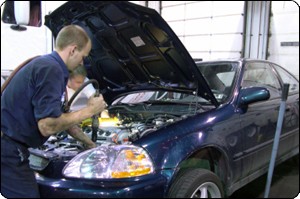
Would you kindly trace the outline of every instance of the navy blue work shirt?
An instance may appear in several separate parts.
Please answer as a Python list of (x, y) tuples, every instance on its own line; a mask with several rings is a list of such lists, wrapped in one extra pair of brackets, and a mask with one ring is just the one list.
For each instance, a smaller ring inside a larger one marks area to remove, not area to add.
[(62, 96), (65, 91), (66, 86), (69, 74), (67, 67), (57, 52), (54, 51), (50, 54), (41, 56), (34, 59), (15, 74), (11, 81), (7, 86), (1, 96), (1, 131), (13, 139), (25, 144), (30, 147), (37, 147), (43, 144), (49, 137), (43, 137), (38, 128), (38, 121), (43, 118), (51, 117), (58, 118), (62, 113), (61, 107), (62, 101)]

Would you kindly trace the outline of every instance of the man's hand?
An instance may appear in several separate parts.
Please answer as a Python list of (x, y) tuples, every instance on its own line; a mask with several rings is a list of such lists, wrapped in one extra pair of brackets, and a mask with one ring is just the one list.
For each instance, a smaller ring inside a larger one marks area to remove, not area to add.
[(89, 104), (87, 104), (90, 109), (93, 113), (93, 115), (98, 114), (104, 110), (107, 106), (106, 102), (104, 100), (102, 95), (101, 95), (98, 97), (93, 96), (89, 98), (88, 103)]
[(84, 145), (85, 149), (88, 149), (86, 150), (91, 149), (97, 147), (97, 145), (93, 142), (89, 143), (91, 144), (86, 144)]
[(42, 135), (46, 137), (54, 134), (68, 129), (72, 126), (79, 123), (84, 120), (95, 115), (97, 115), (105, 109), (107, 105), (106, 104), (104, 100), (102, 95), (98, 96), (100, 97), (93, 97), (89, 98), (87, 106), (77, 111), (66, 113), (61, 114), (61, 116), (56, 118), (52, 117), (47, 117), (39, 120), (38, 122), (38, 126), (40, 131)]

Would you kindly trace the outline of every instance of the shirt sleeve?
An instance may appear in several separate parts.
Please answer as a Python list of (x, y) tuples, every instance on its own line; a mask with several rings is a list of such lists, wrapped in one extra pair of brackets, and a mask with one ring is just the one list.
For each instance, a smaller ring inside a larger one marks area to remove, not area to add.
[(34, 108), (34, 114), (37, 121), (43, 118), (52, 117), (59, 117), (62, 113), (61, 107), (62, 103), (61, 99), (64, 91), (65, 91), (64, 78), (63, 72), (59, 65), (46, 63), (42, 63), (38, 66), (36, 66), (36, 70), (32, 73), (31, 86), (33, 86), (35, 90), (32, 100), (32, 104)]

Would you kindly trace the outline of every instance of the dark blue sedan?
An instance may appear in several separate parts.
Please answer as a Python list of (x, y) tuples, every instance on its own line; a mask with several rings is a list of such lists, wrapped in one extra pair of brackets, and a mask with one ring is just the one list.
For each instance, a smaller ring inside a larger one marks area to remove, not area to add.
[(156, 11), (126, 2), (100, 2), (68, 2), (46, 17), (46, 25), (53, 31), (54, 38), (64, 25), (75, 24), (84, 28), (91, 38), (93, 47), (89, 56), (85, 63), (89, 78), (99, 82), (99, 88), (109, 106), (108, 111), (111, 118), (99, 118), (99, 126), (96, 132), (91, 126), (91, 121), (83, 121), (81, 125), (83, 131), (91, 137), (96, 138), (97, 148), (86, 150), (76, 141), (63, 132), (50, 138), (41, 148), (31, 149), (30, 165), (36, 172), (36, 178), (39, 184), (42, 197), (93, 197), (97, 198), (118, 197), (198, 197), (203, 198), (228, 196), (238, 189), (267, 172), (271, 156), (284, 83), (289, 83), (289, 88), (276, 164), (299, 154), (299, 81), (290, 73), (278, 65), (269, 61), (244, 59), (195, 62), (171, 29)]

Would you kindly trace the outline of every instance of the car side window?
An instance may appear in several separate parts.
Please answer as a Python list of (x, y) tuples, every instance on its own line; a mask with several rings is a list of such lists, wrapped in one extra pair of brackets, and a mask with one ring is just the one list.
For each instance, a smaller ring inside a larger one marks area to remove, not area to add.
[(242, 87), (246, 87), (257, 86), (265, 87), (269, 90), (270, 94), (270, 98), (273, 98), (280, 97), (280, 93), (281, 87), (277, 77), (275, 75), (272, 69), (268, 63), (258, 62), (251, 62), (246, 65), (246, 66), (244, 74), (243, 79)]
[(283, 82), (284, 83), (286, 83), (290, 84), (289, 89), (289, 93), (298, 92), (299, 92), (299, 81), (287, 71), (281, 67), (277, 65), (274, 64), (273, 66), (274, 66), (276, 70), (279, 74)]

